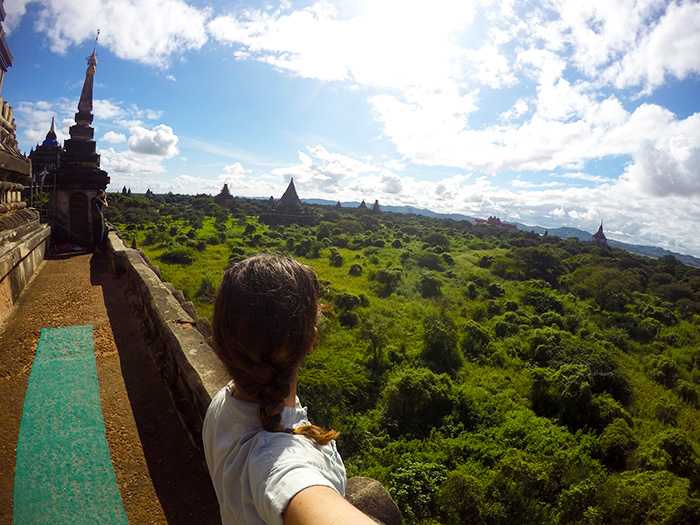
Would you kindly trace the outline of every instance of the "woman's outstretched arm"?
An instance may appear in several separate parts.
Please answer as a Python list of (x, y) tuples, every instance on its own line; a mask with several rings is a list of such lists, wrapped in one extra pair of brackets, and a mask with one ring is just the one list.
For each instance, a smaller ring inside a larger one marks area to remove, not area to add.
[(299, 492), (293, 497), (282, 515), (284, 525), (307, 525), (312, 524), (345, 525), (376, 525), (376, 522), (356, 508), (346, 500), (336, 491), (326, 486), (311, 486)]

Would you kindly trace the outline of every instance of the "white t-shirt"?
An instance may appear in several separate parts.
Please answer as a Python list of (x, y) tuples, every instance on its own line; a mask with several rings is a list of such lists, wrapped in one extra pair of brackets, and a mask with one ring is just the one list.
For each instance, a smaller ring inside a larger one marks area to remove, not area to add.
[[(281, 432), (268, 432), (263, 429), (258, 414), (258, 405), (235, 398), (231, 394), (232, 382), (215, 394), (207, 411), (203, 427), (203, 441), (207, 465), (218, 499), (223, 524), (282, 524), (282, 514), (291, 499), (299, 492), (307, 487), (320, 485), (335, 489), (342, 497), (345, 493), (346, 479), (345, 467), (334, 442), (321, 446), (308, 437)], [(308, 424), (306, 408), (301, 406), (297, 397), (296, 408), (284, 407), (282, 414), (282, 424), (284, 428), (293, 428)]]

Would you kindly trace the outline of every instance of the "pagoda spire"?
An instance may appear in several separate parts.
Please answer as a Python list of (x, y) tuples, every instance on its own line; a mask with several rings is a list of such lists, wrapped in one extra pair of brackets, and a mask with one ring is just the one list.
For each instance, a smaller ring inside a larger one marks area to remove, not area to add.
[(55, 117), (52, 117), (52, 121), (50, 129), (46, 136), (45, 141), (41, 144), (46, 145), (58, 145), (56, 132), (55, 131)]

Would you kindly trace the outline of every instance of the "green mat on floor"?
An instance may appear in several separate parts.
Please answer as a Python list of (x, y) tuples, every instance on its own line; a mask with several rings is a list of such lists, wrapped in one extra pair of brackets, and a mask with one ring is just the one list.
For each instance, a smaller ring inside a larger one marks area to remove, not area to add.
[(72, 523), (128, 524), (119, 493), (109, 453), (99, 396), (92, 325), (42, 329), (25, 399), (17, 447), (15, 475), (13, 516), (15, 525), (49, 523), (53, 524)]

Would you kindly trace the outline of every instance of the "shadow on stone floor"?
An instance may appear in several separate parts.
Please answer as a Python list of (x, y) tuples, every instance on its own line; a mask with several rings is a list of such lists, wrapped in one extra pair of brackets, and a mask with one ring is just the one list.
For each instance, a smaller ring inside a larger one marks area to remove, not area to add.
[(138, 324), (124, 295), (125, 278), (117, 278), (112, 271), (106, 254), (96, 253), (91, 260), (91, 282), (102, 287), (109, 320), (119, 355), (123, 378), (153, 485), (169, 524), (220, 523), (218, 505), (203, 458), (193, 445), (175, 410), (165, 383), (159, 374)]

